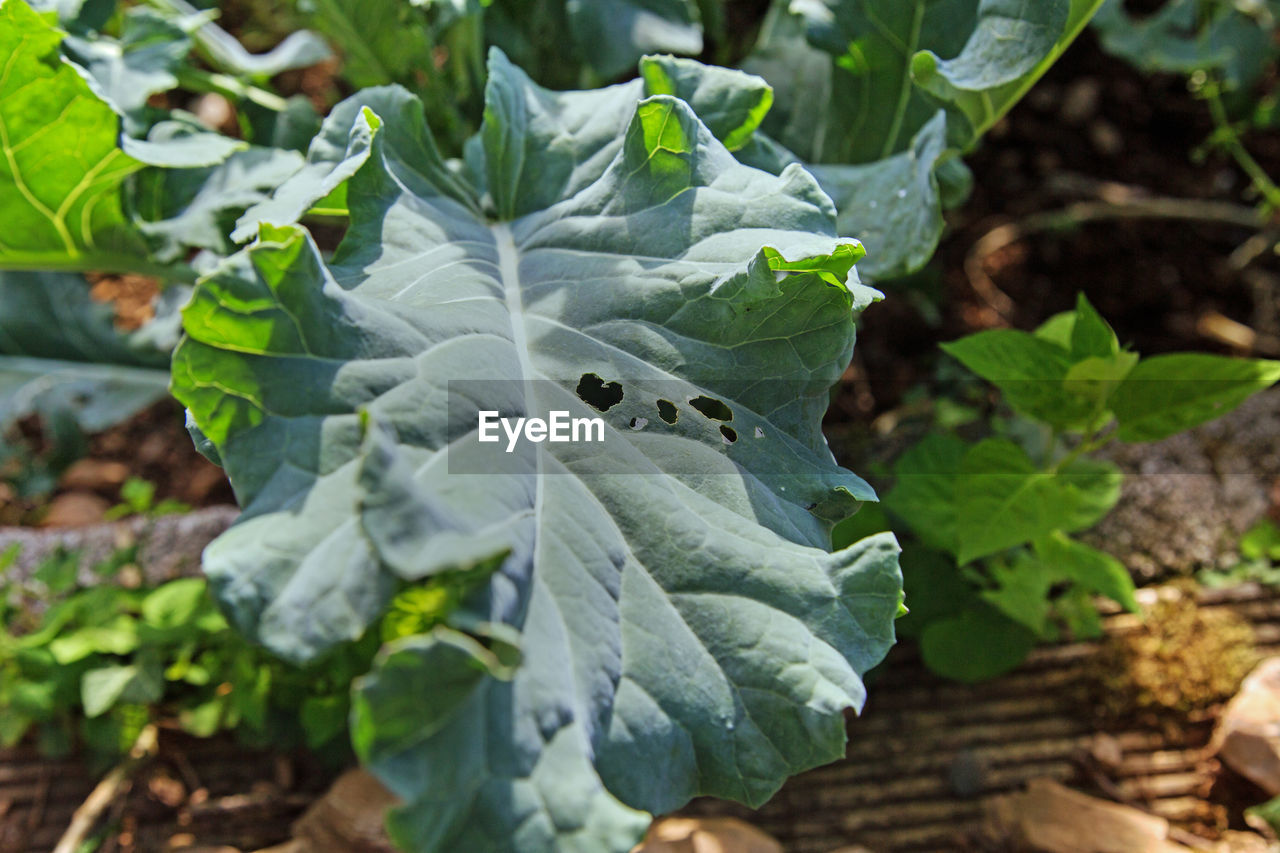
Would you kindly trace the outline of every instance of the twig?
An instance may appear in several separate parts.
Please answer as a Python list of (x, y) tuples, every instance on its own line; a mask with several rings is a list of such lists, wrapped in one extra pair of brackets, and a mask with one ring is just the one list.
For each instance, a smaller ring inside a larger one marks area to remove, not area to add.
[(52, 853), (76, 853), (105, 810), (129, 787), (134, 773), (156, 753), (158, 733), (155, 724), (148, 724), (142, 730), (126, 758), (106, 775), (74, 813), (67, 829), (54, 849)]
[(974, 243), (965, 260), (964, 267), (971, 286), (977, 295), (1002, 317), (1008, 319), (1013, 307), (1013, 300), (998, 287), (985, 269), (985, 261), (992, 254), (1037, 233), (1065, 230), (1090, 222), (1129, 219), (1148, 219), (1214, 222), (1253, 229), (1261, 228), (1267, 223), (1264, 215), (1255, 208), (1228, 202), (1193, 199), (1132, 197), (1112, 200), (1095, 200), (1076, 202), (1059, 209), (1034, 213), (1016, 222), (1002, 224), (989, 231)]

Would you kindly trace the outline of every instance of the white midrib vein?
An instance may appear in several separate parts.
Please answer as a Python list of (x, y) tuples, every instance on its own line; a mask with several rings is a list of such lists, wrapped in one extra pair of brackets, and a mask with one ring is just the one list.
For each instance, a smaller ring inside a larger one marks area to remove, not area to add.
[[(510, 319), (513, 345), (515, 349), (521, 374), (527, 409), (534, 398), (533, 378), (534, 372), (529, 346), (519, 267), (519, 253), (509, 226), (503, 222), (491, 226), (498, 258), (498, 270)], [(541, 528), (543, 502), (543, 453), (540, 445), (536, 450), (534, 526), (535, 541), (533, 559), (536, 567), (541, 538), (537, 533)]]

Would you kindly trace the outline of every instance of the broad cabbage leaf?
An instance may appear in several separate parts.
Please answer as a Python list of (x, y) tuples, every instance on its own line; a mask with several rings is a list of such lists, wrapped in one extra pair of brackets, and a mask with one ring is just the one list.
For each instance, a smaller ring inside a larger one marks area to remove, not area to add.
[(83, 431), (103, 430), (168, 395), (168, 358), (178, 336), (178, 308), (187, 295), (186, 289), (175, 285), (157, 299), (155, 319), (139, 329), (125, 333), (115, 328), (113, 307), (91, 299), (89, 285), (82, 276), (68, 273), (0, 272), (0, 429), (8, 428), (15, 420), (37, 413), (44, 418), (70, 418)]
[(949, 197), (962, 196), (969, 176), (958, 158), (1016, 103), (1082, 30), (1103, 0), (935, 0), (776, 0), (755, 49), (742, 66), (774, 87), (777, 105), (762, 123), (767, 135), (809, 165), (840, 211), (839, 233), (856, 237), (867, 245), (868, 259), (860, 266), (863, 276), (876, 280), (901, 276), (920, 268), (934, 254), (943, 226), (941, 207)]
[(1198, 0), (1171, 0), (1149, 16), (1139, 19), (1129, 14), (1120, 0), (1107, 0), (1093, 22), (1105, 50), (1145, 71), (1189, 74), (1198, 70), (1219, 72), (1232, 88), (1243, 89), (1250, 87), (1276, 58), (1278, 52), (1274, 36), (1280, 1), (1203, 3)]
[(142, 166), (117, 146), (118, 118), (109, 105), (99, 99), (73, 67), (62, 60), (58, 50), (63, 34), (20, 0), (4, 0), (0, 8), (0, 56), (6, 57), (0, 81), (0, 216), (6, 225), (0, 237), (0, 269), (90, 269), (133, 268), (130, 262), (144, 251), (140, 237), (127, 221), (122, 202), (122, 186), (126, 177)]
[[(496, 52), (491, 58), (484, 125), (462, 173), (442, 161), (414, 98), (394, 86), (360, 94), (334, 111), (303, 169), (257, 212), (259, 240), (201, 281), (183, 317), (187, 336), (174, 356), (174, 392), (187, 407), (197, 441), (225, 465), (245, 513), (205, 554), (205, 569), (234, 623), (282, 655), (301, 661), (370, 630), (393, 597), (461, 578), (472, 592), (433, 629), (390, 642), (356, 698), (355, 742), (367, 764), (408, 804), (391, 818), (392, 836), (408, 850), (627, 851), (642, 836), (649, 812), (667, 811), (702, 793), (761, 804), (786, 776), (843, 754), (843, 709), (863, 704), (862, 676), (891, 645), (901, 586), (895, 541), (885, 533), (831, 554), (830, 527), (875, 495), (863, 481), (835, 464), (819, 429), (829, 390), (852, 355), (855, 315), (876, 297), (852, 272), (861, 246), (836, 236), (834, 207), (798, 164), (773, 175), (741, 165), (680, 98), (645, 94), (639, 81), (585, 94), (542, 91)], [(517, 416), (561, 410), (606, 421), (604, 444), (525, 444), (512, 455), (475, 441), (478, 410)], [(340, 185), (350, 210), (349, 232), (330, 260), (292, 219)], [(614, 395), (604, 402), (583, 391), (591, 378)]]

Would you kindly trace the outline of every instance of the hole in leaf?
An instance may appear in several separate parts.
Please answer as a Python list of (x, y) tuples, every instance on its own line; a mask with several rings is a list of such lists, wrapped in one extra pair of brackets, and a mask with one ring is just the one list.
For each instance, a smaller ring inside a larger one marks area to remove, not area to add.
[(634, 430), (643, 430), (649, 421), (645, 418), (632, 418), (630, 421), (630, 427)]
[(732, 411), (723, 401), (703, 395), (689, 400), (691, 406), (708, 418), (723, 421), (730, 421), (733, 417)]
[(762, 428), (758, 426), (754, 427), (754, 437), (758, 439), (763, 438), (765, 434)]
[(720, 425), (720, 431), (727, 443), (734, 443), (737, 439), (737, 434), (734, 429), (726, 425)]
[(669, 424), (676, 424), (678, 417), (678, 409), (674, 403), (664, 399), (659, 399), (657, 402), (658, 413), (662, 420)]
[(623, 391), (621, 385), (617, 382), (605, 382), (597, 375), (593, 373), (583, 374), (577, 387), (576, 392), (580, 399), (599, 411), (604, 412), (623, 400)]

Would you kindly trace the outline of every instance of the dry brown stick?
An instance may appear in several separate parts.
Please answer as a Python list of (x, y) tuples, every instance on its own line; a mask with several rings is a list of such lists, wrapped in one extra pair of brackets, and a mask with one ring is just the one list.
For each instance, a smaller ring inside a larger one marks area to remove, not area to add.
[(83, 843), (105, 810), (129, 787), (134, 773), (156, 753), (158, 730), (154, 724), (148, 724), (142, 730), (126, 758), (106, 775), (74, 813), (68, 826), (52, 853), (75, 853)]

